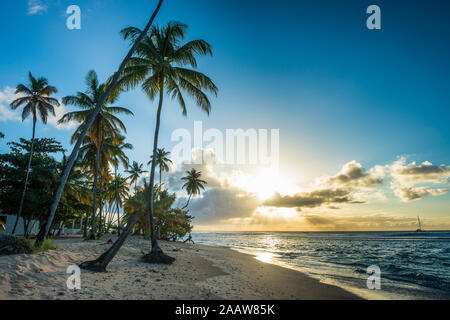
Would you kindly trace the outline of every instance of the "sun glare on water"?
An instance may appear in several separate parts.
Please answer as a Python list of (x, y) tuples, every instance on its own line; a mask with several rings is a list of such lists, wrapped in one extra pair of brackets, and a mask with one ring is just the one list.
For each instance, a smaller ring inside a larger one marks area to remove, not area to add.
[(258, 252), (255, 258), (260, 261), (263, 262), (267, 263), (271, 263), (272, 262), (275, 255), (273, 253), (267, 252)]

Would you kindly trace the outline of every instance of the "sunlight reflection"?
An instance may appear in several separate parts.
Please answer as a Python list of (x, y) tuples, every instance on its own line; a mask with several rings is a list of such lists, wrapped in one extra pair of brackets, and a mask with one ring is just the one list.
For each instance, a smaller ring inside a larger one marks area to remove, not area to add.
[(272, 261), (275, 255), (273, 253), (267, 252), (258, 252), (255, 258), (260, 261), (267, 263), (272, 263)]

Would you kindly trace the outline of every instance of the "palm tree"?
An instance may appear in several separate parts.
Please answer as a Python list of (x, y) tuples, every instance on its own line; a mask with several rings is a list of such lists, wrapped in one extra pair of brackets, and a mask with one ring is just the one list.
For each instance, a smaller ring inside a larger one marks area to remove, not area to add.
[(139, 164), (138, 162), (134, 161), (133, 162), (130, 169), (124, 171), (129, 174), (130, 174), (128, 178), (129, 179), (131, 184), (135, 183), (135, 193), (137, 190), (137, 183), (140, 177), (143, 173), (147, 173), (149, 171), (143, 170), (143, 164)]
[(186, 171), (187, 175), (186, 176), (181, 178), (181, 179), (186, 181), (182, 188), (187, 190), (186, 191), (189, 196), (186, 204), (182, 209), (182, 210), (186, 208), (188, 206), (192, 196), (196, 196), (202, 192), (200, 191), (205, 189), (204, 185), (208, 183), (207, 182), (203, 180), (200, 179), (201, 175), (201, 172), (196, 170), (197, 169), (192, 168), (190, 171)]
[[(131, 57), (142, 40), (149, 30), (155, 18), (161, 7), (163, 0), (159, 0), (157, 6), (142, 33), (138, 37), (121, 63), (117, 71), (112, 78), (104, 93), (100, 98), (93, 112), (87, 120), (84, 128), (71, 153), (57, 189), (52, 203), (50, 207), (50, 211), (46, 221), (42, 224), (35, 243), (36, 246), (41, 246), (47, 236), (52, 223), (66, 182), (73, 165), (78, 155), (78, 153), (85, 136), (93, 123), (97, 115), (100, 111), (103, 105), (117, 85), (119, 78), (128, 62)], [(125, 239), (120, 239), (115, 246), (112, 247), (111, 250), (106, 253), (104, 261), (110, 261), (121, 247), (121, 245)], [(106, 268), (101, 265), (95, 264), (89, 269), (96, 270), (103, 270)]]
[(48, 80), (42, 77), (37, 79), (29, 72), (29, 87), (19, 83), (14, 94), (18, 94), (22, 95), (11, 103), (11, 108), (14, 110), (23, 105), (22, 120), (23, 122), (31, 113), (33, 118), (32, 136), (30, 153), (26, 173), (25, 182), (15, 223), (11, 234), (14, 235), (17, 227), (18, 222), (21, 216), (29, 178), (34, 148), (35, 132), (38, 115), (43, 123), (46, 124), (48, 119), (48, 114), (50, 113), (55, 117), (55, 111), (54, 106), (58, 107), (60, 105), (57, 99), (50, 97), (53, 94), (57, 93), (57, 89), (55, 87), (48, 85)]
[[(119, 195), (119, 183), (122, 183), (123, 178), (120, 177), (117, 172), (118, 168), (119, 162), (123, 165), (125, 169), (128, 169), (129, 161), (128, 157), (125, 155), (124, 150), (126, 149), (130, 150), (133, 149), (133, 145), (129, 143), (124, 143), (125, 137), (121, 135), (118, 135), (117, 140), (117, 145), (115, 145), (112, 151), (113, 153), (113, 159), (112, 163), (114, 167), (114, 174), (115, 196), (115, 203), (116, 207), (117, 219), (118, 235), (120, 235), (120, 230), (121, 226), (120, 225), (119, 200), (122, 205), (122, 201)], [(128, 193), (128, 188), (127, 191)]]
[(114, 195), (114, 199), (116, 207), (117, 219), (118, 234), (120, 235), (121, 224), (120, 223), (120, 217), (119, 210), (122, 205), (127, 197), (128, 197), (129, 191), (130, 191), (128, 185), (127, 178), (122, 177), (120, 174), (116, 174), (114, 180), (114, 188), (115, 190)]
[[(89, 215), (90, 209), (92, 205), (92, 192), (85, 174), (81, 157), (78, 157), (65, 185), (64, 192), (62, 197), (71, 197), (77, 201), (80, 205), (84, 206), (85, 210), (85, 225), (87, 225), (87, 220), (89, 219)], [(65, 155), (63, 155), (63, 159), (61, 165), (61, 171), (63, 170), (67, 162), (67, 159)], [(85, 238), (87, 237), (86, 228), (85, 227), (83, 235)]]
[[(100, 208), (98, 215), (99, 219), (99, 224), (101, 227), (102, 221), (103, 199), (103, 185), (113, 179), (109, 169), (109, 164), (112, 160), (113, 155), (111, 151), (111, 145), (116, 138), (106, 137), (103, 141), (99, 155), (97, 155), (98, 148), (97, 145), (96, 140), (92, 141), (90, 140), (89, 136), (86, 136), (84, 144), (80, 150), (79, 157), (81, 160), (81, 165), (87, 176), (93, 180), (90, 193), (93, 194), (92, 198), (95, 198), (95, 206)], [(97, 236), (96, 229), (101, 230), (101, 228), (96, 228), (97, 220), (96, 218), (97, 214), (97, 210), (93, 211), (94, 205), (94, 199), (92, 199), (91, 216), (92, 216), (91, 225), (92, 230), (89, 238), (93, 239)], [(98, 192), (92, 192), (95, 188), (95, 183), (99, 182)], [(96, 173), (99, 178), (95, 179)], [(97, 235), (101, 235), (100, 231)]]
[[(168, 172), (169, 170), (169, 163), (173, 164), (172, 160), (167, 157), (171, 154), (167, 150), (166, 152), (164, 148), (158, 148), (157, 151), (156, 161), (155, 165), (159, 167), (159, 178), (160, 186), (162, 183), (162, 172)], [(153, 160), (153, 156), (151, 156), (149, 161), (147, 165), (151, 165), (151, 164)]]
[[(197, 68), (197, 62), (196, 57), (200, 55), (212, 55), (211, 45), (203, 40), (192, 40), (183, 45), (179, 43), (184, 39), (187, 25), (177, 22), (169, 22), (167, 26), (160, 28), (156, 26), (152, 27), (151, 34), (145, 37), (137, 48), (135, 56), (130, 59), (119, 83), (122, 88), (128, 89), (142, 83), (141, 87), (151, 100), (159, 97), (159, 102), (157, 111), (153, 150), (153, 159), (157, 159), (158, 140), (162, 107), (165, 94), (177, 100), (182, 110), (182, 115), (187, 115), (187, 110), (184, 93), (193, 98), (196, 104), (209, 115), (211, 105), (205, 90), (217, 95), (218, 89), (210, 78), (202, 73), (185, 67)], [(156, 162), (152, 161), (151, 166), (149, 187), (150, 197), (149, 211), (152, 242), (152, 252), (144, 258), (149, 262), (158, 262), (162, 251), (158, 245), (155, 231), (153, 202), (154, 198), (154, 178)], [(121, 31), (125, 39), (133, 40), (142, 33), (138, 28), (130, 27)]]
[[(89, 146), (89, 143), (94, 143), (96, 148), (95, 163), (94, 183), (93, 188), (93, 209), (92, 230), (93, 238), (95, 238), (97, 201), (97, 193), (99, 172), (99, 168), (101, 160), (101, 155), (105, 139), (108, 137), (118, 142), (117, 137), (120, 131), (126, 132), (125, 126), (121, 120), (113, 114), (122, 114), (134, 115), (129, 109), (117, 106), (110, 106), (118, 100), (119, 91), (114, 91), (105, 101), (100, 110), (97, 114), (92, 125), (87, 132), (84, 143)], [(87, 91), (83, 92), (78, 92), (73, 96), (67, 96), (62, 99), (63, 103), (67, 105), (75, 105), (81, 108), (81, 110), (66, 113), (59, 121), (59, 123), (66, 123), (70, 121), (78, 121), (80, 124), (72, 136), (71, 140), (72, 144), (78, 140), (87, 124), (87, 121), (95, 110), (100, 99), (106, 91), (107, 84), (100, 84), (96, 72), (92, 70), (87, 73), (86, 80)]]
[[(197, 105), (209, 115), (211, 104), (204, 90), (209, 91), (217, 95), (218, 90), (210, 78), (201, 73), (181, 66), (189, 66), (193, 68), (197, 66), (196, 56), (211, 54), (211, 46), (204, 40), (194, 40), (180, 46), (180, 42), (184, 37), (187, 26), (183, 24), (171, 22), (164, 28), (153, 27), (150, 33), (132, 27), (122, 30), (124, 38), (134, 40), (146, 34), (137, 47), (135, 57), (131, 58), (125, 69), (119, 82), (122, 88), (127, 89), (142, 83), (142, 88), (152, 100), (158, 96), (159, 100), (156, 118), (153, 152), (153, 158), (156, 160), (161, 112), (165, 93), (172, 97), (177, 99), (182, 109), (183, 115), (188, 113), (183, 95), (183, 91), (193, 98)], [(157, 242), (154, 223), (153, 210), (155, 162), (152, 162), (150, 174), (149, 199), (149, 208), (152, 243), (152, 252), (144, 257), (149, 262), (157, 262), (172, 263), (174, 259), (163, 254)], [(96, 260), (82, 263), (79, 267), (95, 271), (105, 271), (106, 267), (121, 247), (139, 216), (133, 215), (122, 234), (113, 246)]]

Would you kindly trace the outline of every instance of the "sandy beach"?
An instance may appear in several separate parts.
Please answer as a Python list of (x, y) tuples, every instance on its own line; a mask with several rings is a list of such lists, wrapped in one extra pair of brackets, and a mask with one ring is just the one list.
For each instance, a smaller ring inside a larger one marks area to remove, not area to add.
[(81, 279), (81, 290), (73, 291), (67, 289), (66, 282), (70, 275), (66, 273), (67, 267), (97, 257), (110, 246), (107, 241), (111, 237), (106, 237), (102, 240), (86, 242), (80, 239), (67, 239), (55, 240), (56, 250), (30, 255), (0, 256), (0, 299), (31, 299), (99, 300), (112, 299), (138, 299), (142, 300), (157, 299), (302, 299), (359, 299), (359, 297), (340, 288), (322, 283), (300, 272), (257, 260), (254, 256), (238, 252), (231, 249), (195, 244), (187, 244), (171, 242), (160, 242), (164, 251), (178, 260), (172, 265), (164, 265), (148, 264), (140, 261), (141, 253), (150, 250), (150, 243), (139, 237), (130, 237), (109, 266), (107, 273), (94, 273), (82, 270)]

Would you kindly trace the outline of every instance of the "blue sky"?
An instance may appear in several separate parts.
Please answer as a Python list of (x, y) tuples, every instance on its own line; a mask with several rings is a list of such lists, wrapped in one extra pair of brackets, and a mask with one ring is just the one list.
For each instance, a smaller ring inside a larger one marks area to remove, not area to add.
[[(192, 105), (185, 119), (174, 102), (165, 103), (162, 117), (161, 144), (170, 150), (174, 143), (170, 141), (170, 133), (177, 128), (192, 130), (194, 120), (202, 120), (204, 128), (275, 128), (280, 129), (280, 167), (297, 184), (306, 185), (321, 175), (335, 175), (350, 161), (355, 160), (368, 170), (376, 166), (388, 166), (404, 156), (404, 167), (414, 160), (419, 165), (425, 161), (438, 165), (450, 163), (449, 99), (450, 95), (450, 27), (447, 14), (450, 8), (448, 1), (255, 1), (166, 0), (156, 20), (160, 25), (175, 19), (189, 25), (188, 39), (205, 39), (213, 45), (214, 57), (201, 58), (198, 69), (210, 76), (219, 88), (219, 97), (213, 100), (212, 112), (209, 118)], [(155, 1), (125, 1), (121, 0), (79, 1), (50, 0), (46, 1), (7, 0), (2, 2), (0, 38), (3, 44), (0, 53), (0, 90), (25, 82), (29, 70), (36, 76), (44, 76), (59, 89), (58, 98), (84, 89), (84, 78), (89, 69), (95, 69), (103, 81), (115, 70), (129, 48), (117, 33), (125, 26), (144, 26), (155, 5)], [(123, 119), (128, 129), (127, 139), (136, 147), (128, 154), (132, 160), (147, 162), (152, 145), (156, 104), (137, 89), (122, 95), (119, 105), (132, 109), (136, 116)], [(449, 194), (442, 194), (406, 204), (391, 199), (387, 203), (369, 204), (367, 214), (383, 209), (387, 213), (408, 216), (419, 202), (431, 217), (448, 217)], [(31, 124), (0, 118), (0, 129), (8, 141), (31, 136)], [(65, 9), (72, 4), (80, 5), (82, 13), (82, 30), (67, 30)], [(375, 3), (381, 8), (382, 30), (366, 29), (366, 7)], [(39, 125), (37, 135), (56, 137), (71, 151), (69, 143), (70, 131)], [(41, 11), (30, 14), (29, 10), (32, 5), (40, 5)]]

